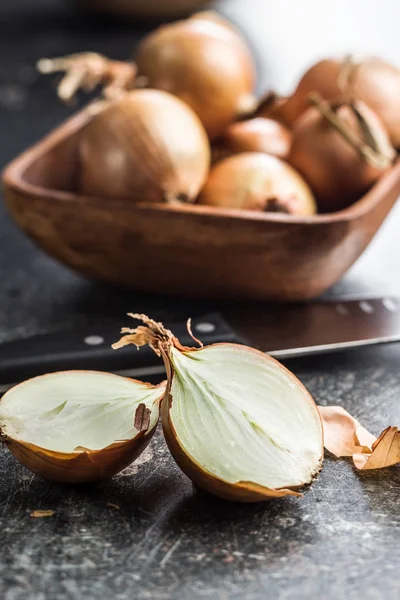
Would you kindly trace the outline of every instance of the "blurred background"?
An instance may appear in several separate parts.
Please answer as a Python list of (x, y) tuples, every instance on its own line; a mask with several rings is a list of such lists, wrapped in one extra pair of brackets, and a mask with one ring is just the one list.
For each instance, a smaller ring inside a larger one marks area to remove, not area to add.
[[(82, 10), (80, 0), (3, 0), (0, 4), (0, 163), (2, 168), (13, 158), (78, 109), (79, 103), (66, 107), (57, 100), (55, 91), (57, 78), (38, 76), (34, 64), (40, 57), (64, 55), (85, 50), (97, 51), (117, 59), (129, 58), (137, 41), (161, 20), (93, 13)], [(238, 25), (249, 41), (257, 57), (259, 75), (258, 92), (274, 89), (281, 93), (289, 93), (304, 69), (321, 56), (350, 52), (378, 54), (400, 65), (400, 45), (398, 41), (398, 24), (400, 20), (400, 4), (395, 0), (338, 0), (331, 2), (316, 0), (223, 0), (207, 5), (215, 8)], [(83, 279), (44, 255), (14, 226), (1, 203), (0, 213), (0, 340), (51, 330), (111, 319), (136, 306), (145, 307), (157, 317), (181, 315), (208, 308), (204, 303), (197, 307), (184, 301), (149, 298)], [(394, 209), (372, 244), (333, 292), (396, 291), (398, 266), (397, 226), (400, 222), (399, 209)], [(148, 7), (153, 3), (142, 0), (140, 4)], [(93, 5), (107, 4), (106, 0), (99, 2), (92, 1)], [(161, 2), (164, 11), (169, 3)], [(80, 104), (87, 102), (87, 98), (81, 98)]]

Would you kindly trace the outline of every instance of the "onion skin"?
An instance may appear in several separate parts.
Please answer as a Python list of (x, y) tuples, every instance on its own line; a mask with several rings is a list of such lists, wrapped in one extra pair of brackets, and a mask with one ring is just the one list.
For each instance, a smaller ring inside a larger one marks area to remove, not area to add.
[[(100, 450), (83, 449), (72, 452), (62, 452), (54, 451), (20, 440), (12, 438), (0, 429), (0, 439), (20, 463), (32, 472), (50, 481), (65, 483), (89, 483), (113, 477), (115, 475), (131, 464), (145, 450), (156, 430), (158, 422), (158, 418), (153, 427), (149, 429), (140, 431), (133, 439), (116, 442)], [(139, 382), (145, 387), (151, 388), (160, 387), (160, 403), (163, 398), (165, 390), (165, 382), (155, 386), (147, 383)], [(14, 386), (12, 390), (19, 386)]]
[[(311, 107), (306, 112), (297, 122), (294, 130), (291, 150), (288, 160), (307, 180), (316, 196), (319, 212), (334, 212), (344, 209), (362, 197), (382, 174), (384, 170), (371, 165), (360, 154), (339, 132), (334, 129), (317, 108)], [(393, 152), (387, 133), (378, 116), (363, 103), (355, 103), (358, 109), (369, 124), (384, 154), (388, 156)], [(356, 117), (349, 105), (344, 104), (336, 110), (336, 114), (352, 132), (356, 133), (359, 138), (363, 140), (363, 135)]]
[(244, 152), (260, 152), (276, 156), (284, 159), (289, 155), (292, 138), (292, 134), (290, 130), (280, 123), (272, 119), (264, 118), (259, 117), (231, 124), (221, 138), (220, 144), (228, 153), (233, 154)]
[(151, 202), (163, 202), (171, 200), (194, 201), (207, 176), (210, 162), (210, 149), (206, 134), (199, 120), (192, 110), (180, 100), (165, 92), (153, 90), (137, 90), (129, 93), (121, 99), (111, 103), (88, 124), (81, 133), (80, 146), (80, 160), (81, 164), (79, 188), (81, 194), (100, 197), (123, 198)]
[(186, 102), (200, 118), (210, 138), (214, 138), (223, 132), (230, 123), (253, 110), (255, 106), (253, 91), (255, 80), (255, 65), (251, 54), (242, 38), (231, 27), (220, 24), (219, 20), (203, 18), (199, 17), (164, 25), (146, 37), (139, 45), (135, 57), (139, 75), (147, 77), (149, 87), (167, 91), (177, 96)]
[(64, 483), (88, 483), (98, 481), (112, 477), (131, 464), (145, 449), (151, 440), (156, 428), (149, 432), (141, 432), (133, 439), (111, 445), (101, 450), (93, 451), (79, 451), (72, 453), (66, 453), (54, 452), (29, 443), (15, 440), (6, 440), (5, 442), (11, 452), (20, 463), (31, 471), (47, 480)]
[(208, 179), (198, 198), (198, 204), (223, 208), (239, 208), (249, 210), (254, 210), (280, 212), (300, 216), (305, 216), (314, 214), (316, 210), (316, 204), (312, 193), (308, 185), (303, 179), (292, 167), (276, 157), (261, 153), (242, 153), (227, 158), (216, 164), (212, 169)]

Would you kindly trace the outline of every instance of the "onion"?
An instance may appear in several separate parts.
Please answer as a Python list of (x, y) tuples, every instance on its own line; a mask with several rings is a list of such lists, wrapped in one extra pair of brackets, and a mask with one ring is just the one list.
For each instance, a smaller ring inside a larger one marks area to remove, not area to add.
[(282, 98), (272, 93), (267, 94), (261, 101), (257, 111), (257, 115), (276, 119), (287, 126), (292, 127), (297, 118), (309, 107), (309, 94), (316, 91), (327, 99), (333, 99), (340, 95), (341, 92), (338, 86), (338, 82), (341, 65), (340, 61), (331, 59), (324, 59), (311, 67), (302, 77), (293, 95), (287, 98)]
[(201, 204), (218, 207), (281, 212), (296, 215), (310, 215), (315, 213), (316, 207), (312, 192), (307, 184), (299, 174), (289, 165), (276, 157), (261, 153), (242, 153), (222, 160), (213, 167), (206, 183), (200, 194), (198, 201)]
[(159, 406), (165, 391), (165, 384), (156, 386), (105, 373), (86, 371), (66, 371), (37, 377), (16, 386), (7, 392), (0, 401), (0, 437), (19, 461), (33, 472), (49, 480), (73, 483), (95, 481), (113, 476), (135, 460), (148, 444), (155, 430), (159, 415)]
[(80, 145), (81, 168), (80, 181), (80, 190), (83, 194), (116, 198), (130, 198), (151, 202), (174, 200), (192, 201), (197, 195), (207, 176), (210, 160), (210, 148), (205, 131), (197, 117), (185, 103), (165, 92), (154, 90), (136, 90), (113, 102), (92, 120), (82, 131)]
[(392, 163), (394, 152), (387, 133), (378, 116), (364, 104), (360, 102), (351, 104), (341, 103), (330, 105), (314, 96), (315, 107), (311, 107), (297, 122), (293, 134), (292, 148), (288, 160), (307, 180), (316, 196), (320, 212), (331, 212), (341, 210), (360, 198)]
[(58, 95), (64, 101), (70, 101), (80, 88), (91, 91), (98, 85), (103, 85), (103, 92), (106, 97), (116, 99), (134, 88), (149, 87), (169, 92), (185, 101), (199, 117), (211, 138), (217, 137), (232, 122), (254, 112), (257, 103), (252, 93), (255, 81), (255, 66), (252, 54), (241, 36), (232, 24), (213, 11), (203, 11), (190, 18), (160, 27), (144, 38), (138, 47), (136, 55), (137, 65), (111, 60), (104, 56), (93, 52), (85, 52), (51, 59), (45, 58), (38, 61), (37, 66), (41, 73), (65, 72), (58, 86)]
[(198, 349), (182, 347), (177, 339), (159, 323), (154, 322), (143, 315), (130, 315), (143, 321), (145, 325), (132, 330), (124, 329), (125, 336), (113, 348), (117, 348), (130, 344), (141, 346), (148, 344), (163, 358), (168, 376), (167, 392), (161, 408), (164, 434), (171, 453), (179, 466), (198, 486), (220, 497), (235, 501), (250, 502), (289, 495), (299, 495), (296, 489), (312, 482), (322, 465), (323, 454), (322, 425), (318, 411), (309, 393), (296, 377), (274, 359), (254, 349), (234, 344), (218, 344)]
[(358, 64), (353, 64), (353, 72), (349, 74), (349, 92), (353, 98), (363, 101), (373, 110), (378, 114), (389, 133), (391, 141), (396, 148), (400, 146), (400, 112), (398, 107), (400, 95), (400, 70), (391, 64), (379, 58), (371, 57)]
[(314, 65), (304, 73), (293, 95), (285, 100), (279, 99), (271, 102), (271, 98), (260, 105), (257, 115), (274, 117), (288, 125), (293, 125), (294, 121), (309, 107), (308, 98), (310, 93), (317, 92), (325, 99), (331, 101), (344, 94), (345, 97), (363, 102), (378, 114), (388, 131), (392, 142), (395, 147), (400, 147), (400, 112), (398, 108), (398, 99), (400, 95), (400, 69), (378, 57), (369, 57), (359, 62), (354, 61), (350, 56), (342, 60), (326, 59), (319, 62)]
[(227, 150), (228, 154), (232, 154), (244, 152), (261, 152), (284, 158), (288, 156), (290, 149), (292, 134), (288, 128), (274, 120), (265, 118), (255, 118), (231, 124), (227, 129), (218, 144), (223, 148)]
[(181, 98), (195, 111), (204, 125), (210, 137), (215, 137), (223, 132), (232, 121), (254, 109), (255, 101), (252, 93), (255, 80), (255, 68), (252, 56), (244, 41), (232, 26), (221, 23), (222, 19), (201, 18), (201, 16), (162, 26), (146, 37), (139, 45), (135, 58), (139, 74), (147, 79), (150, 87), (167, 91)]

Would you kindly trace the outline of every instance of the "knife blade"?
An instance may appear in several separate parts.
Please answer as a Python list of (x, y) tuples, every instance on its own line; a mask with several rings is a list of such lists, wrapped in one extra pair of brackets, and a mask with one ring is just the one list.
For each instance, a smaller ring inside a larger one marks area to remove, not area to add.
[[(221, 313), (215, 312), (194, 318), (192, 322), (193, 333), (206, 345), (218, 342), (232, 342), (243, 343), (257, 348), (281, 360), (301, 356), (324, 353), (368, 345), (400, 341), (400, 297), (367, 297), (351, 298), (350, 297), (298, 304), (265, 304), (236, 306)], [(145, 347), (137, 351), (130, 346), (117, 351), (112, 350), (111, 345), (117, 339), (120, 325), (127, 325), (126, 321), (109, 328), (61, 332), (35, 336), (25, 339), (6, 342), (0, 345), (0, 392), (4, 392), (16, 383), (37, 375), (67, 369), (90, 369), (107, 371), (138, 378), (148, 378), (164, 376), (163, 364), (150, 348)], [(184, 322), (170, 323), (164, 325), (178, 337), (183, 345), (194, 346)]]

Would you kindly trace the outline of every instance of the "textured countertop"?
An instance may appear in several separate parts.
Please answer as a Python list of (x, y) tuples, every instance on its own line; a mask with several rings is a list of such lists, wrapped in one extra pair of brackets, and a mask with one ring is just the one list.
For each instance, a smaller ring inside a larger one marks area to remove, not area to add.
[[(249, 506), (227, 504), (196, 490), (169, 457), (160, 431), (140, 460), (109, 483), (88, 487), (69, 487), (47, 483), (23, 469), (6, 450), (0, 450), (0, 525), (1, 537), (0, 570), (0, 597), (5, 600), (103, 600), (193, 598), (254, 600), (272, 598), (372, 600), (399, 597), (400, 468), (374, 473), (356, 473), (350, 462), (327, 457), (323, 471), (302, 499), (287, 499)], [(83, 17), (64, 4), (48, 0), (2, 1), (0, 8), (0, 162), (2, 166), (73, 111), (57, 104), (51, 80), (37, 78), (33, 66), (37, 58), (88, 49), (98, 50), (118, 59), (128, 56), (136, 38), (150, 27)], [(17, 230), (0, 204), (0, 341), (42, 332), (107, 322), (129, 310), (146, 311), (158, 318), (185, 317), (213, 307), (209, 304), (148, 297), (82, 279), (45, 256)], [(293, 361), (289, 364), (320, 404), (342, 404), (377, 435), (387, 424), (400, 424), (400, 345)], [(398, 234), (400, 211), (396, 207), (365, 254), (333, 292), (400, 292), (399, 275), (400, 258)], [(268, 6), (260, 13), (262, 2), (226, 0), (221, 9), (242, 25), (258, 51), (262, 82), (274, 81), (279, 56), (286, 66), (296, 54), (295, 41), (282, 39), (276, 57), (262, 55), (273, 43), (264, 36), (261, 15), (268, 24)], [(388, 31), (380, 33), (393, 56), (397, 52), (390, 23), (398, 22), (399, 8), (389, 1), (393, 14), (387, 13)], [(54, 510), (54, 516), (37, 520), (29, 515), (37, 509)], [(370, 30), (373, 26), (371, 7), (375, 2), (365, 2)], [(311, 10), (312, 1), (305, 2), (304, 11)], [(353, 35), (347, 18), (347, 35)], [(293, 74), (284, 75), (289, 82)]]

